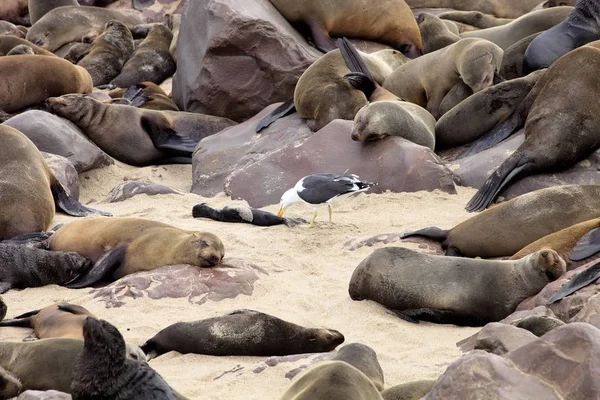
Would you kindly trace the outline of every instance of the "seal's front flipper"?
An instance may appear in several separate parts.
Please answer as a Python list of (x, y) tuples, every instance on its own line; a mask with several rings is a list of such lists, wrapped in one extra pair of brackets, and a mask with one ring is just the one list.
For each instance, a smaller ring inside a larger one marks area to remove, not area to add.
[(51, 232), (37, 232), (22, 234), (3, 241), (1, 242), (4, 244), (27, 245), (28, 247), (32, 247), (44, 249), (49, 250), (47, 243), (45, 241), (51, 237), (54, 232), (50, 231)]
[(143, 91), (145, 87), (140, 83), (139, 83), (129, 87), (123, 94), (124, 95), (120, 96), (128, 100), (132, 101)]
[(580, 238), (578, 242), (577, 242), (569, 255), (569, 259), (572, 261), (580, 261), (592, 256), (600, 251), (600, 228), (594, 228)]
[(294, 101), (293, 99), (285, 102), (276, 108), (259, 122), (256, 127), (256, 133), (259, 133), (263, 129), (267, 127), (277, 120), (291, 114), (296, 111)]
[(56, 208), (61, 210), (70, 215), (80, 217), (87, 216), (93, 214), (98, 214), (106, 216), (112, 216), (112, 214), (87, 207), (68, 195), (61, 183), (57, 180), (51, 185), (51, 189), (55, 202)]
[(362, 57), (355, 47), (346, 37), (338, 39), (337, 43), (345, 63), (348, 68), (351, 72), (358, 72), (363, 74), (373, 80), (372, 76)]
[(600, 260), (578, 274), (574, 277), (568, 282), (563, 285), (554, 295), (549, 298), (547, 304), (551, 304), (561, 299), (594, 282), (600, 278)]
[(180, 134), (171, 128), (163, 124), (159, 124), (144, 115), (141, 119), (141, 125), (148, 135), (157, 149), (164, 150), (175, 155), (191, 157), (197, 142), (187, 136)]
[(23, 318), (19, 316), (14, 319), (1, 321), (0, 323), (0, 327), (28, 327), (28, 328), (32, 327), (31, 324), (31, 317)]
[(442, 242), (446, 240), (447, 236), (448, 236), (449, 230), (443, 230), (434, 226), (430, 226), (432, 227), (427, 227), (419, 230), (405, 233), (400, 236), (400, 239), (404, 239), (413, 236), (420, 236)]
[(222, 211), (216, 209), (209, 206), (205, 203), (201, 203), (194, 206), (192, 210), (192, 214), (193, 218), (209, 218), (217, 221), (224, 222), (228, 222), (225, 217)]
[(32, 311), (28, 312), (27, 312), (15, 317), (14, 319), (19, 319), (28, 318), (38, 314), (41, 310), (40, 309)]
[(484, 135), (478, 139), (467, 149), (458, 156), (457, 159), (461, 159), (480, 152), (492, 147), (506, 139), (519, 129), (524, 124), (519, 114), (515, 112), (507, 119), (498, 124)]
[(498, 71), (494, 71), (493, 80), (493, 84), (495, 85), (507, 81), (503, 77), (499, 75)]
[(307, 21), (312, 37), (315, 47), (325, 53), (337, 49), (335, 43), (321, 23), (315, 21), (312, 19)]
[(425, 321), (440, 324), (452, 324), (460, 326), (482, 326), (491, 321), (479, 318), (475, 316), (470, 316), (457, 313), (451, 310), (447, 310), (430, 308), (419, 308), (421, 309), (401, 310), (388, 309), (392, 312), (402, 319), (403, 319), (409, 322), (418, 323), (418, 321)]
[(70, 304), (65, 304), (58, 304), (57, 307), (59, 310), (70, 313), (76, 315), (89, 315), (89, 313), (82, 307), (78, 305)]
[(353, 72), (346, 74), (343, 78), (349, 82), (354, 88), (363, 92), (368, 100), (377, 88), (375, 81), (367, 75), (360, 72)]
[(146, 103), (150, 100), (150, 98), (144, 95), (138, 95), (140, 96), (136, 96), (134, 99), (130, 100), (130, 104), (128, 104), (135, 107), (139, 107)]
[(122, 244), (108, 251), (97, 261), (87, 273), (80, 275), (62, 286), (70, 288), (82, 288), (87, 287), (112, 276), (112, 275), (121, 265), (125, 258), (127, 248), (127, 244)]

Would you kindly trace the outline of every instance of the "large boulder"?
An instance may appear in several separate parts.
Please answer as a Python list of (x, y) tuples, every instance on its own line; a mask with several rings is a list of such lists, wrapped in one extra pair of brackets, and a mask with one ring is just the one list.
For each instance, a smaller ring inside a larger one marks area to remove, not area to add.
[(83, 132), (71, 122), (47, 112), (36, 110), (30, 110), (9, 119), (4, 124), (12, 127), (22, 132), (37, 146), (40, 151), (51, 153), (67, 158), (73, 165), (78, 172), (82, 172), (114, 163), (113, 159), (87, 138)]
[(198, 0), (189, 2), (183, 14), (177, 44), (177, 54), (178, 68), (173, 80), (173, 98), (181, 110), (226, 117), (238, 121), (242, 121), (253, 116), (267, 105), (292, 98), (296, 82), (304, 70), (322, 54), (314, 48), (285, 20), (268, 0)]

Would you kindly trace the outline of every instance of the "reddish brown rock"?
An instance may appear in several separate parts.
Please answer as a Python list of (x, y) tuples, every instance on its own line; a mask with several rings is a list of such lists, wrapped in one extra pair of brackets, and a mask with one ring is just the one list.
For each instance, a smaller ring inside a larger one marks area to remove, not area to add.
[(182, 16), (177, 47), (178, 68), (173, 80), (173, 98), (181, 110), (228, 117), (236, 121), (242, 121), (253, 116), (267, 105), (292, 98), (296, 82), (304, 70), (322, 54), (308, 44), (306, 40), (285, 20), (268, 0), (239, 1), (233, 0), (197, 0), (189, 3)]
[(487, 351), (494, 354), (501, 355), (518, 348), (538, 338), (534, 334), (526, 330), (511, 325), (495, 322), (484, 326), (481, 331), (477, 334), (477, 338), (474, 345), (474, 349)]

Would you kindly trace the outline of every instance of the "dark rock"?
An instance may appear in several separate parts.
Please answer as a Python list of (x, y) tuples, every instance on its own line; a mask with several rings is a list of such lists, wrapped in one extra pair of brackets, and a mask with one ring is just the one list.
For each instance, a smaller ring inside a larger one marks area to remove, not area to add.
[(106, 308), (121, 307), (130, 298), (135, 299), (146, 295), (150, 298), (157, 299), (168, 297), (173, 298), (181, 298), (186, 297), (190, 303), (200, 305), (208, 300), (215, 301), (220, 301), (226, 298), (234, 298), (241, 294), (252, 295), (254, 284), (259, 278), (258, 272), (267, 273), (261, 268), (239, 259), (225, 259), (220, 266), (212, 268), (200, 268), (190, 265), (181, 264), (161, 267), (154, 270), (135, 273), (124, 277), (102, 288), (92, 290), (95, 298), (106, 303)]
[(53, 154), (41, 152), (48, 166), (55, 176), (65, 189), (70, 196), (77, 200), (79, 199), (79, 179), (78, 174), (74, 166), (67, 158)]
[(494, 354), (501, 355), (520, 347), (538, 338), (532, 333), (526, 330), (510, 325), (496, 322), (487, 324), (478, 334), (474, 349), (479, 350), (484, 350)]
[(146, 194), (149, 196), (160, 194), (181, 194), (181, 193), (169, 187), (162, 185), (147, 182), (133, 181), (127, 181), (112, 188), (108, 194), (106, 200), (111, 203), (123, 201), (140, 194)]
[(595, 327), (600, 328), (600, 315), (598, 315), (600, 310), (600, 295), (596, 294), (588, 298), (582, 308), (569, 322), (585, 322), (595, 326)]
[(78, 172), (84, 172), (91, 169), (113, 164), (113, 160), (85, 136), (79, 128), (69, 121), (44, 111), (30, 110), (11, 118), (4, 123), (22, 132), (42, 151), (65, 157), (70, 161)]
[(173, 98), (181, 110), (228, 117), (236, 121), (242, 121), (253, 116), (267, 105), (292, 98), (296, 82), (304, 70), (322, 54), (310, 45), (283, 17), (268, 0), (241, 1), (231, 0), (198, 0), (189, 2), (183, 14), (177, 44), (177, 56), (178, 68), (173, 80)]
[(381, 193), (387, 190), (394, 192), (411, 192), (423, 190), (432, 191), (438, 189), (450, 193), (456, 193), (452, 174), (431, 150), (398, 137), (389, 137), (371, 142), (356, 142), (351, 139), (352, 121), (335, 120), (297, 146), (288, 145), (250, 165), (236, 170), (225, 181), (225, 192), (235, 199), (241, 198), (247, 201), (250, 206), (258, 208), (279, 202), (281, 195), (288, 189), (294, 186), (298, 180), (307, 175), (323, 172), (342, 173), (347, 169), (349, 173), (356, 173), (362, 180), (379, 183), (376, 187), (370, 189), (370, 193)]

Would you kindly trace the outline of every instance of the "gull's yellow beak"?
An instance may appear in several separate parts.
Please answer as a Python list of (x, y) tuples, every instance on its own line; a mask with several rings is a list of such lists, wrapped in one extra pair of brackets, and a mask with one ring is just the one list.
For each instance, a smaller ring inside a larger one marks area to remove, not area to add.
[(282, 217), (285, 211), (285, 209), (284, 209), (282, 204), (281, 203), (278, 211), (277, 214), (277, 216)]

